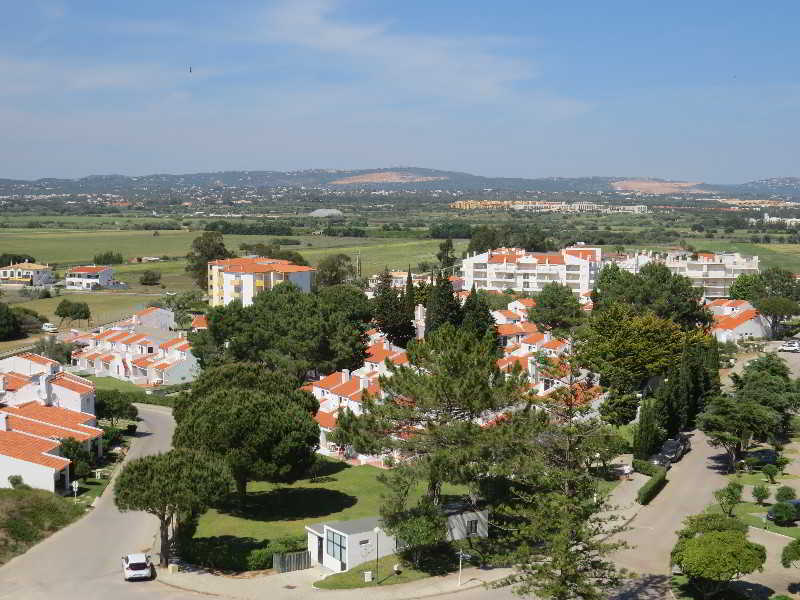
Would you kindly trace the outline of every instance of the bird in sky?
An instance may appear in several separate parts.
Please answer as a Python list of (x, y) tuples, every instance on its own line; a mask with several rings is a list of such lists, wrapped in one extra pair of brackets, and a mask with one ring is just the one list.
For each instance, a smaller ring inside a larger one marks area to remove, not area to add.
[(192, 67), (190, 66), (189, 66), (189, 72), (191, 75), (192, 71)]

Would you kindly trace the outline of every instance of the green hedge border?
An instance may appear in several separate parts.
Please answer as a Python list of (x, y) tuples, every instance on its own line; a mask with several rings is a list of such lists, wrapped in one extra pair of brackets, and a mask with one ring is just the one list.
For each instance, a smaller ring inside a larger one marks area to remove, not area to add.
[(666, 469), (662, 467), (653, 465), (655, 472), (651, 477), (637, 492), (637, 501), (642, 505), (646, 505), (654, 499), (667, 483), (666, 475), (667, 475)]

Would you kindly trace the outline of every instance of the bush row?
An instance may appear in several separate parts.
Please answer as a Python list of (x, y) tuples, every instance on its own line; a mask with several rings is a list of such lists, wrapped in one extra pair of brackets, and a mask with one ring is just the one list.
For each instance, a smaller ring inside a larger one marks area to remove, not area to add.
[(273, 568), (273, 555), (304, 550), (307, 546), (306, 536), (284, 536), (276, 539), (250, 543), (237, 543), (228, 536), (183, 539), (179, 546), (181, 558), (189, 563), (205, 567), (238, 572), (269, 569)]
[(663, 467), (652, 465), (656, 472), (651, 477), (637, 492), (637, 501), (644, 506), (654, 499), (667, 482), (666, 476), (667, 472)]
[(633, 459), (632, 464), (633, 470), (642, 474), (650, 476), (654, 476), (657, 471), (660, 467), (651, 463), (648, 461), (640, 459)]

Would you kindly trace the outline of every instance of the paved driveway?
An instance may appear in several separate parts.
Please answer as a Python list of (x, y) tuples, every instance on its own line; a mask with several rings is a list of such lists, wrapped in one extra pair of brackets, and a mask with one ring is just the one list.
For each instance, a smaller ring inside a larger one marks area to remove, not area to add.
[(710, 446), (702, 432), (694, 431), (692, 437), (692, 450), (678, 463), (671, 468), (668, 474), (669, 483), (650, 504), (642, 508), (631, 524), (630, 530), (619, 536), (633, 547), (616, 553), (614, 559), (617, 564), (639, 574), (667, 574), (669, 570), (669, 555), (677, 539), (675, 532), (681, 528), (683, 519), (688, 515), (700, 513), (713, 501), (713, 492), (726, 484), (725, 479), (718, 469), (724, 464), (724, 452)]
[[(154, 517), (142, 512), (120, 513), (113, 504), (113, 495), (109, 489), (91, 512), (74, 524), (58, 532), (27, 552), (0, 568), (0, 598), (19, 600), (140, 600), (157, 596), (166, 600), (198, 596), (184, 594), (178, 595), (163, 586), (153, 582), (126, 583), (121, 580), (120, 555), (151, 547), (158, 524)], [(140, 407), (141, 424), (139, 429), (150, 433), (136, 440), (130, 453), (130, 458), (153, 453), (167, 451), (170, 447), (174, 423), (169, 410), (158, 407)]]

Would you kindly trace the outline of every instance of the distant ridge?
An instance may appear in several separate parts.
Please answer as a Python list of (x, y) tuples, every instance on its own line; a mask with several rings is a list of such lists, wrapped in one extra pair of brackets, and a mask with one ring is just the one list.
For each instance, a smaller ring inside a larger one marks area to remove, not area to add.
[(348, 170), (326, 169), (312, 169), (288, 171), (227, 171), (184, 174), (155, 174), (140, 176), (110, 175), (92, 175), (77, 179), (44, 178), (32, 181), (8, 179), (0, 179), (0, 194), (22, 189), (40, 192), (47, 190), (52, 193), (117, 193), (126, 189), (161, 190), (197, 187), (201, 188), (227, 186), (272, 189), (287, 187), (301, 187), (331, 189), (385, 189), (430, 190), (440, 189), (472, 191), (491, 189), (500, 191), (573, 192), (595, 193), (604, 192), (684, 193), (768, 195), (776, 195), (800, 198), (800, 178), (790, 177), (770, 178), (738, 184), (711, 184), (642, 177), (571, 177), (521, 178), (479, 176), (467, 173), (414, 167), (392, 167), (386, 168)]

